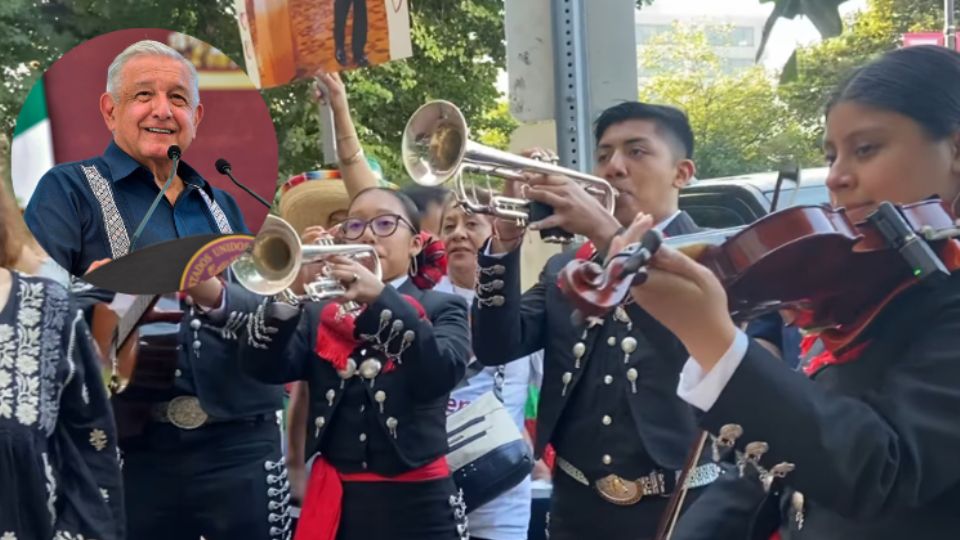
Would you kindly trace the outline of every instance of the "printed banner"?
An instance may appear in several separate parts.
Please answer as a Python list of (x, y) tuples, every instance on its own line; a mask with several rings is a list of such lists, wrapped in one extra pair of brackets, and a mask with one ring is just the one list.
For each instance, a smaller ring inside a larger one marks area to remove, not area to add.
[(235, 0), (248, 75), (259, 88), (274, 87), (313, 76), (318, 72), (334, 72), (377, 64), (410, 56), (412, 52), (408, 6), (408, 0)]

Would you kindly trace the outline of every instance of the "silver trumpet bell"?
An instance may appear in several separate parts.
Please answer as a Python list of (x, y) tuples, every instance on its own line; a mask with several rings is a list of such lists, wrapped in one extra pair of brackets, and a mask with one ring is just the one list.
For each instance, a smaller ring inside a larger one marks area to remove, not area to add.
[(460, 110), (450, 102), (439, 100), (425, 103), (409, 119), (402, 137), (402, 159), (407, 172), (417, 184), (434, 187), (455, 178), (455, 191), (458, 201), (467, 211), (491, 215), (525, 224), (529, 218), (528, 200), (496, 195), (489, 197), (489, 204), (480, 203), (477, 195), (478, 189), (474, 181), (465, 181), (463, 173), (473, 173), (523, 182), (522, 172), (567, 176), (582, 186), (587, 192), (596, 197), (609, 213), (613, 214), (617, 190), (602, 178), (534, 159), (527, 158), (486, 146), (470, 140), (466, 121)]
[(250, 291), (263, 296), (279, 296), (278, 300), (294, 303), (304, 301), (323, 301), (343, 295), (347, 291), (338, 280), (326, 275), (326, 266), (321, 266), (317, 275), (309, 282), (304, 284), (305, 295), (298, 295), (289, 289), (299, 275), (302, 265), (322, 261), (332, 256), (342, 255), (355, 259), (373, 272), (379, 281), (383, 277), (379, 259), (373, 247), (365, 244), (333, 244), (333, 237), (322, 239), (321, 243), (304, 245), (291, 225), (281, 218), (273, 215), (268, 215), (250, 249), (232, 263), (232, 268), (240, 284)]

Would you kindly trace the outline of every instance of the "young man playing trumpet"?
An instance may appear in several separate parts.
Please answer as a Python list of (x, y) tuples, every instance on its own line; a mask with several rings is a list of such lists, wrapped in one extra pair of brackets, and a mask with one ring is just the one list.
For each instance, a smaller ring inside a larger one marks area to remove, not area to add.
[[(628, 101), (605, 110), (596, 122), (596, 173), (619, 191), (613, 216), (569, 177), (528, 174), (525, 198), (551, 206), (554, 214), (528, 227), (533, 230), (555, 227), (588, 237), (589, 243), (549, 259), (537, 284), (521, 295), (519, 251), (524, 229), (500, 221), (479, 258), (479, 277), (473, 311), (473, 346), (479, 361), (490, 366), (545, 348), (544, 375), (539, 413), (536, 453), (539, 458), (548, 442), (557, 450), (557, 463), (548, 531), (552, 540), (595, 538), (632, 540), (652, 538), (697, 432), (691, 408), (676, 396), (677, 373), (688, 356), (678, 339), (634, 304), (620, 306), (608, 318), (577, 325), (570, 320), (573, 309), (556, 286), (556, 274), (574, 257), (603, 259), (612, 238), (641, 211), (653, 215), (658, 228), (670, 237), (698, 230), (690, 217), (678, 209), (678, 193), (694, 175), (692, 130), (684, 113), (670, 107)], [(698, 471), (696, 487), (716, 477), (716, 469)]]

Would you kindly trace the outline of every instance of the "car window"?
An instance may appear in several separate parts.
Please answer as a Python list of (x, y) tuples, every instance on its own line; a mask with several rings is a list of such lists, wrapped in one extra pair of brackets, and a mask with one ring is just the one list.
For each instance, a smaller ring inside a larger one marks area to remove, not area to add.
[[(805, 187), (798, 190), (794, 189), (786, 189), (782, 190), (778, 206), (781, 208), (804, 205), (817, 205), (829, 203), (829, 191), (825, 185), (814, 185), (816, 186)], [(774, 194), (771, 192), (765, 194), (768, 199), (772, 200)]]
[(755, 220), (764, 213), (763, 207), (764, 201), (758, 200), (764, 196), (758, 191), (752, 191), (739, 187), (724, 186), (715, 190), (709, 189), (688, 190), (681, 192), (679, 203), (681, 209), (687, 212), (699, 226), (707, 228), (724, 228), (747, 224)]

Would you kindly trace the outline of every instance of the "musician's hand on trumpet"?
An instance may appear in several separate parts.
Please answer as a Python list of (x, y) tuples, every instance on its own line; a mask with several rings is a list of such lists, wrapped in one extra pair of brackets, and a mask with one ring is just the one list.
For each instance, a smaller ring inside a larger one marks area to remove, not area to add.
[[(325, 263), (322, 261), (305, 261), (301, 265), (297, 279), (291, 284), (290, 289), (296, 294), (301, 295), (305, 293), (304, 285), (314, 280), (318, 274), (322, 271)], [(304, 229), (301, 235), (301, 241), (302, 245), (310, 245), (319, 244), (321, 240), (328, 239), (333, 236), (332, 228), (330, 231), (319, 225), (314, 225)]]
[(346, 290), (345, 294), (336, 298), (336, 301), (342, 303), (352, 301), (368, 304), (376, 300), (382, 292), (385, 286), (377, 276), (365, 266), (355, 259), (337, 254), (326, 259), (326, 275), (338, 280)]
[(531, 231), (558, 227), (570, 233), (585, 236), (591, 241), (600, 253), (606, 253), (609, 243), (621, 226), (616, 219), (592, 196), (579, 184), (566, 176), (525, 173), (527, 187), (524, 191), (524, 198), (548, 205), (553, 209), (553, 214), (544, 219), (528, 224)]
[[(496, 218), (493, 224), (493, 234), (491, 242), (491, 249), (492, 253), (505, 253), (510, 252), (516, 249), (521, 245), (526, 229), (524, 225), (520, 224), (515, 220)], [(505, 179), (502, 194), (503, 196), (517, 198), (521, 197), (521, 190), (522, 186), (516, 181)]]

